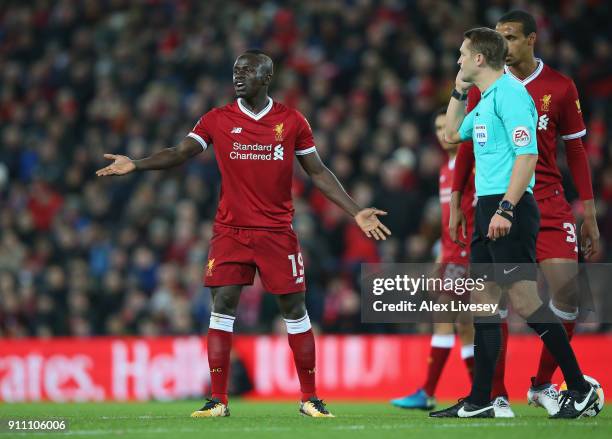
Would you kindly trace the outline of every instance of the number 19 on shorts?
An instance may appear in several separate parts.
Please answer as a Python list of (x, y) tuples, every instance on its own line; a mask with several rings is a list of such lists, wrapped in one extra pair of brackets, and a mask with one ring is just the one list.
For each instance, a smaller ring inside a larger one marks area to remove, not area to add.
[(291, 263), (292, 271), (292, 275), (295, 279), (295, 284), (300, 284), (304, 282), (304, 267), (303, 260), (301, 252), (295, 254), (288, 254), (288, 258)]

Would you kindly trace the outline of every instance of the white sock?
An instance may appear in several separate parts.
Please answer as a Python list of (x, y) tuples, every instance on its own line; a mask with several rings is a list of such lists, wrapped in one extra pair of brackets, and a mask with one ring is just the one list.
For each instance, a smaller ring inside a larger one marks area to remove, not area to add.
[(451, 349), (455, 343), (455, 334), (434, 334), (431, 339), (431, 346), (434, 347)]
[(563, 311), (559, 309), (554, 305), (552, 300), (550, 300), (549, 303), (549, 307), (552, 312), (558, 317), (563, 320), (568, 321), (575, 321), (579, 313), (579, 309), (577, 307), (574, 312), (569, 312)]
[(288, 334), (297, 334), (306, 332), (311, 329), (311, 323), (307, 312), (302, 318), (294, 320), (290, 319), (284, 319), (287, 329)]
[(466, 345), (462, 346), (461, 351), (461, 357), (462, 359), (466, 359), (472, 357), (474, 357), (474, 345), (472, 344), (470, 345)]
[(209, 329), (214, 329), (223, 331), (228, 332), (233, 332), (233, 328), (235, 317), (218, 313), (212, 312), (211, 313), (210, 321), (209, 325)]

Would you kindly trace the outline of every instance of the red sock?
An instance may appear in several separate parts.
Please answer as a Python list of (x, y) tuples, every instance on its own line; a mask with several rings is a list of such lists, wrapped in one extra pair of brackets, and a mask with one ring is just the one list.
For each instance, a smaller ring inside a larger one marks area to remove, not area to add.
[(473, 345), (466, 345), (461, 347), (461, 356), (463, 360), (467, 370), (470, 381), (471, 382), (473, 381), (474, 361), (474, 349)]
[(209, 329), (208, 333), (207, 342), (208, 360), (210, 369), (212, 398), (220, 401), (224, 404), (228, 404), (228, 393), (230, 354), (232, 342), (232, 332), (215, 329)]
[[(430, 396), (434, 395), (438, 382), (454, 343), (454, 334), (452, 335), (434, 335), (432, 338), (432, 344), (428, 361), (427, 377), (423, 386), (423, 390)], [(440, 340), (441, 342), (436, 341), (436, 339)]]
[(288, 334), (289, 345), (292, 350), (295, 364), (299, 379), (302, 396), (301, 399), (303, 402), (316, 397), (315, 385), (316, 383), (316, 371), (315, 367), (316, 363), (315, 342), (312, 330), (308, 329), (307, 331), (295, 334)]
[(508, 397), (508, 393), (504, 382), (505, 376), (506, 356), (508, 340), (508, 325), (506, 319), (502, 319), (501, 327), (502, 333), (502, 337), (500, 351), (494, 374), (491, 395), (493, 400), (494, 399), (501, 396)]
[[(558, 365), (556, 361), (543, 344), (542, 347), (538, 369), (535, 380), (533, 384), (537, 386), (548, 383), (550, 383)], [(570, 321), (564, 320), (562, 323), (567, 333), (569, 341), (573, 336), (576, 324), (575, 320)]]

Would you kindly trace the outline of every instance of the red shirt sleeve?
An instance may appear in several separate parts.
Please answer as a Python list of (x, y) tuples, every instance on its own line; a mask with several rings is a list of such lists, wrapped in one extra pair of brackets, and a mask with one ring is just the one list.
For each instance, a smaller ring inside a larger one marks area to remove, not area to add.
[(567, 161), (570, 172), (581, 200), (588, 200), (593, 199), (593, 192), (591, 180), (591, 174), (586, 151), (580, 138), (586, 134), (586, 130), (583, 119), (577, 90), (573, 81), (570, 81), (561, 109), (559, 130), (562, 138), (565, 142)]
[(591, 174), (586, 151), (580, 138), (565, 140), (567, 163), (575, 185), (581, 200), (590, 200), (594, 198), (591, 179)]
[(216, 114), (216, 110), (211, 110), (202, 116), (198, 121), (192, 130), (187, 136), (192, 138), (198, 142), (202, 147), (205, 150), (209, 144), (213, 144), (213, 132), (212, 127), (215, 127), (214, 120)]
[(297, 124), (297, 133), (295, 145), (295, 155), (305, 155), (316, 151), (312, 130), (308, 122), (304, 116), (296, 110)]
[[(463, 193), (471, 177), (474, 166), (475, 160), (472, 141), (466, 141), (460, 144), (455, 162), (455, 168), (453, 174), (452, 192), (458, 191)], [(480, 100), (480, 93), (477, 87), (472, 86), (468, 93), (466, 109), (466, 113), (468, 113), (474, 109)]]
[(586, 130), (582, 115), (577, 89), (573, 81), (569, 81), (568, 87), (565, 94), (563, 101), (560, 107), (559, 132), (563, 140), (569, 140), (579, 138), (586, 134)]

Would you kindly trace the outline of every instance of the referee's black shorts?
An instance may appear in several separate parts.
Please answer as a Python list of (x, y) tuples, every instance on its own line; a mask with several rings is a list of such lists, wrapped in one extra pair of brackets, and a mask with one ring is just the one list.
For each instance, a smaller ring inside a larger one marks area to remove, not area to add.
[(521, 198), (514, 209), (514, 219), (509, 234), (494, 241), (487, 238), (489, 225), (504, 194), (479, 197), (475, 211), (474, 231), (471, 246), (471, 276), (476, 277), (486, 276), (487, 281), (494, 281), (500, 285), (508, 285), (520, 280), (537, 280), (536, 251), (536, 242), (540, 224), (540, 213), (536, 201), (532, 194), (526, 192)]

